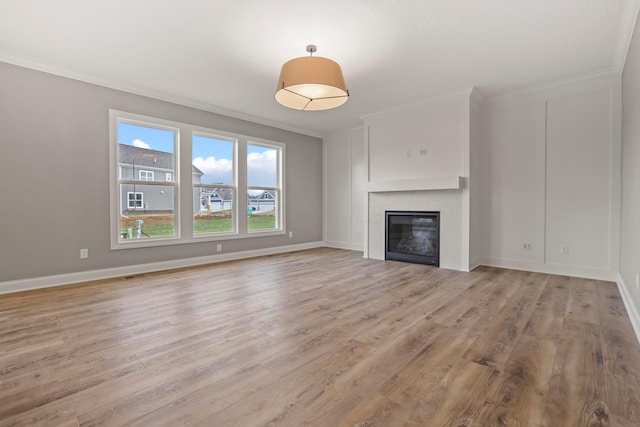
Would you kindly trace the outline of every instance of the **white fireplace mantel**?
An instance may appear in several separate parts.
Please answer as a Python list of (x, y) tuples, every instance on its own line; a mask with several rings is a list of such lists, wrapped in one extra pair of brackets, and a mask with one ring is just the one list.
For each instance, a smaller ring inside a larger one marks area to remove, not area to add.
[(464, 178), (460, 176), (443, 176), (439, 177), (416, 179), (380, 181), (367, 182), (367, 193), (411, 191), (449, 190), (454, 189), (459, 189), (463, 188)]

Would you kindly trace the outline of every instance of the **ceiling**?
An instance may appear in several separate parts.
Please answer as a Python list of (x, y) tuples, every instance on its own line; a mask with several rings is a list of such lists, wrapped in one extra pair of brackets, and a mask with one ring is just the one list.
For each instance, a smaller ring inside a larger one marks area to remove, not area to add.
[[(639, 0), (322, 0), (223, 1), (219, 0), (93, 0), (0, 0), (0, 60), (94, 83), (319, 136), (325, 133), (361, 125), (361, 116), (476, 87), (483, 95), (494, 96), (541, 84), (586, 75), (621, 71), (638, 12)], [(316, 56), (326, 56), (341, 64), (350, 95), (349, 102), (337, 109), (319, 112), (299, 112), (276, 104), (274, 95), (281, 64), (295, 57), (304, 56), (307, 43), (319, 46)]]

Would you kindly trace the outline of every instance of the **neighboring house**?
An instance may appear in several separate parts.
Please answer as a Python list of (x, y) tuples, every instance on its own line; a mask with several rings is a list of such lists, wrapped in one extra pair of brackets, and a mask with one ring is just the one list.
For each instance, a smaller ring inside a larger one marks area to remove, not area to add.
[(268, 211), (275, 210), (275, 206), (276, 200), (275, 196), (268, 190), (264, 190), (259, 193), (255, 194), (248, 194), (248, 206), (253, 208), (254, 211)]
[[(121, 205), (123, 214), (129, 214), (134, 212), (153, 213), (170, 213), (174, 211), (174, 185), (143, 184), (148, 181), (170, 183), (175, 181), (174, 154), (156, 150), (141, 148), (123, 144), (118, 144), (118, 171), (120, 180), (136, 180), (136, 184), (122, 184), (120, 190)], [(225, 188), (215, 188), (193, 187), (193, 212), (216, 211), (231, 209), (233, 204), (233, 193), (231, 189)], [(266, 190), (252, 194), (248, 194), (247, 204), (255, 211), (270, 211), (275, 209), (276, 198), (270, 191)], [(192, 165), (192, 179), (194, 184), (199, 184), (204, 173)]]
[[(208, 188), (200, 188), (200, 193), (198, 198), (194, 191), (194, 200), (200, 200), (200, 204), (199, 211), (213, 211), (228, 210), (232, 208), (233, 193), (232, 190), (225, 188), (216, 188), (212, 189)], [(197, 210), (193, 211), (197, 213)]]
[[(118, 144), (118, 168), (119, 178), (123, 180), (135, 180), (141, 183), (121, 185), (120, 193), (121, 203), (123, 213), (141, 212), (150, 213), (169, 213), (174, 211), (174, 185), (144, 185), (143, 181), (165, 182), (169, 183), (175, 181), (174, 154), (150, 149), (146, 149), (122, 144)], [(194, 183), (199, 183), (203, 172), (192, 165), (192, 175)], [(199, 198), (194, 197), (194, 211), (198, 209)]]

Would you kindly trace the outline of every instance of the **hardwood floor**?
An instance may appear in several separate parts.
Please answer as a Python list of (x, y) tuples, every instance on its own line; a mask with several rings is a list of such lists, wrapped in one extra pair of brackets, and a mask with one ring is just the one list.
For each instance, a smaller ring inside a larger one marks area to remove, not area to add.
[(412, 427), (425, 426), (640, 426), (640, 349), (615, 283), (483, 267), (469, 274), (413, 264), (364, 260), (360, 253), (324, 248), (188, 269), (0, 296), (0, 426), (9, 426), (357, 426)]

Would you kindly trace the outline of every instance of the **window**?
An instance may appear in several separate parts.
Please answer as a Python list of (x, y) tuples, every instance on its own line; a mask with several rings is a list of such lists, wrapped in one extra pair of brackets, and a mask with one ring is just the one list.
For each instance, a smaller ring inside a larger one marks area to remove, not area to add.
[(281, 147), (255, 143), (249, 143), (247, 147), (247, 199), (248, 203), (247, 216), (247, 227), (249, 232), (281, 229), (280, 210), (280, 177)]
[(110, 109), (110, 162), (111, 248), (116, 249), (256, 237), (256, 236), (284, 234), (284, 144), (206, 128), (118, 111)]
[(127, 192), (128, 207), (129, 209), (142, 208), (143, 206), (143, 193), (137, 192), (138, 193), (131, 192)]
[(140, 170), (139, 173), (139, 180), (142, 181), (153, 181), (154, 179), (154, 172), (145, 170)]
[(175, 154), (177, 150), (179, 138), (179, 130), (159, 120), (124, 115), (112, 118), (111, 142), (112, 146), (111, 156), (112, 170), (117, 170), (118, 180), (112, 180), (111, 200), (112, 204), (112, 247), (140, 246), (142, 241), (158, 241), (178, 238), (177, 197), (177, 183), (154, 180), (155, 173), (175, 174), (178, 168)]
[(218, 136), (194, 133), (192, 137), (192, 177), (194, 208), (193, 225), (193, 235), (206, 235), (234, 233), (237, 229), (234, 198), (237, 193), (235, 185), (235, 155), (237, 140)]

